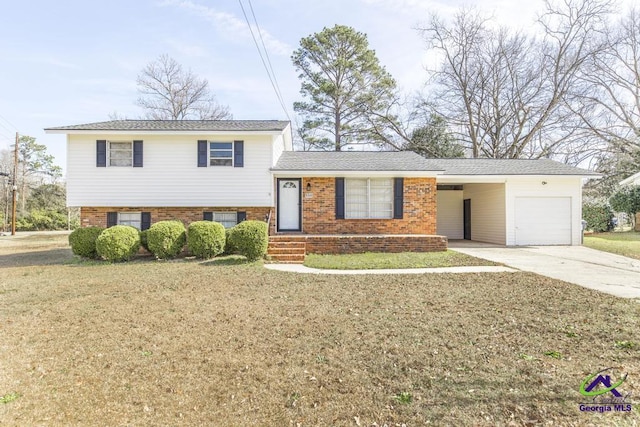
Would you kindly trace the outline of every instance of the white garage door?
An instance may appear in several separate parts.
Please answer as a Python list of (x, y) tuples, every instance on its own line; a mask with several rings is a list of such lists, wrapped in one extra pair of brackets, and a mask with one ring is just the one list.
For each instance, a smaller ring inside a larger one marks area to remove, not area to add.
[(515, 245), (571, 245), (571, 197), (516, 197), (515, 202)]

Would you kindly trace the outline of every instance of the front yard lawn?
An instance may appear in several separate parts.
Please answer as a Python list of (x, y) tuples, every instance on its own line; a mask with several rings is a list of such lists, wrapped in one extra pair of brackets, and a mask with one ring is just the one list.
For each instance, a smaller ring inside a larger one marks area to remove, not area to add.
[(496, 265), (496, 263), (453, 251), (448, 250), (443, 252), (430, 252), (426, 253), (416, 252), (392, 253), (371, 253), (336, 255), (326, 255), (308, 254), (305, 259), (304, 266), (323, 269), (391, 269), (445, 267), (463, 266)]
[(640, 232), (609, 232), (605, 233), (600, 233), (584, 236), (584, 245), (591, 248), (616, 254), (626, 256), (631, 258), (640, 259)]
[(266, 270), (259, 264), (222, 265), (216, 261), (139, 261), (123, 264), (75, 261), (62, 242), (24, 248), (9, 247), (0, 238), (0, 420), (0, 425), (281, 425), (285, 426), (456, 425), (635, 425), (639, 416), (636, 404), (632, 413), (580, 413), (580, 383), (590, 374), (613, 365), (630, 374), (618, 391), (640, 395), (640, 304), (529, 273), (393, 275), (302, 275)]

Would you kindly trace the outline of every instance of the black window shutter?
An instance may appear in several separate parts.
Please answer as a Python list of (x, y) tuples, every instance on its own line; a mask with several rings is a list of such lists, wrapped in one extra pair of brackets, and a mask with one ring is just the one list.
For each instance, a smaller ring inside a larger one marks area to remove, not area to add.
[(394, 194), (393, 217), (395, 219), (403, 219), (403, 178), (394, 178)]
[(142, 212), (141, 215), (141, 231), (143, 231), (149, 229), (151, 224), (151, 213), (149, 212)]
[(203, 212), (203, 220), (208, 221), (213, 221), (213, 213), (211, 212)]
[(143, 167), (143, 141), (139, 140), (134, 140), (133, 143), (133, 167)]
[(107, 212), (107, 227), (111, 227), (117, 225), (118, 220), (118, 216), (117, 212)]
[(234, 141), (234, 167), (243, 167), (244, 154), (243, 146), (244, 148), (244, 142), (242, 141)]
[(345, 185), (344, 178), (335, 178), (335, 207), (336, 219), (345, 219)]
[(207, 154), (208, 150), (207, 149), (207, 141), (205, 140), (198, 140), (197, 150), (198, 156), (198, 167), (207, 167), (207, 158), (208, 158)]
[(236, 215), (237, 216), (237, 220), (236, 221), (238, 224), (246, 220), (246, 212), (242, 211), (238, 211)]
[(97, 140), (96, 143), (96, 167), (106, 167), (106, 140)]

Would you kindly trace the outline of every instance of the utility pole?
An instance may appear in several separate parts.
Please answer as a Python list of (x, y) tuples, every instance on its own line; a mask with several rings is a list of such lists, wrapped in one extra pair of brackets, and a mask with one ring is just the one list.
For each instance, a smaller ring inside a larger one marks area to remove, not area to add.
[(11, 233), (14, 237), (16, 233), (16, 208), (17, 184), (18, 162), (18, 151), (19, 135), (16, 131), (15, 147), (14, 152), (14, 164), (12, 192), (12, 214)]

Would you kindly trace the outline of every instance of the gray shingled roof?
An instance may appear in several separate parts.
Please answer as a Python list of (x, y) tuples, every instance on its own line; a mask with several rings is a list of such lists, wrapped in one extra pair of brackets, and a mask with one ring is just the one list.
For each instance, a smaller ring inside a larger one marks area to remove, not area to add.
[(65, 126), (46, 128), (45, 130), (65, 131), (63, 130), (76, 131), (177, 131), (282, 131), (289, 125), (289, 121), (269, 120), (116, 120), (102, 122)]
[(273, 169), (275, 171), (405, 171), (442, 171), (430, 160), (410, 151), (395, 152), (338, 151), (340, 152), (310, 151), (302, 152), (284, 151)]
[(574, 167), (555, 161), (548, 159), (531, 160), (525, 159), (483, 159), (485, 158), (473, 159), (466, 158), (464, 159), (433, 159), (445, 171), (445, 175), (566, 175), (595, 176), (600, 175), (594, 172)]
[(597, 173), (573, 167), (548, 159), (534, 160), (512, 159), (428, 159), (412, 152), (373, 152), (344, 151), (340, 152), (284, 152), (273, 169), (275, 171), (435, 171), (447, 175), (560, 175), (597, 176)]

